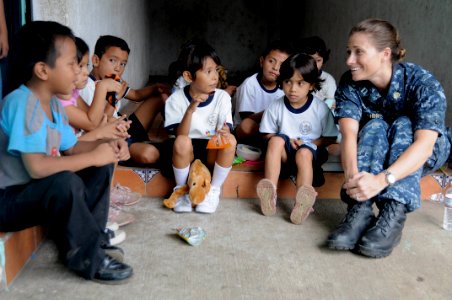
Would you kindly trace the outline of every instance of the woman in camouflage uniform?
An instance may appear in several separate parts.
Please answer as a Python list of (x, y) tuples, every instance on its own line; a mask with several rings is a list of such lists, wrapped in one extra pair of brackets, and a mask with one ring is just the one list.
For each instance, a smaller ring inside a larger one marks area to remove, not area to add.
[[(376, 257), (387, 257), (400, 241), (407, 213), (420, 207), (420, 180), (422, 176), (439, 168), (446, 162), (450, 149), (450, 144), (447, 137), (445, 123), (446, 102), (444, 90), (432, 74), (415, 64), (398, 62), (405, 56), (405, 49), (401, 48), (399, 36), (395, 27), (386, 21), (368, 18), (352, 28), (349, 36), (347, 64), (350, 70), (343, 75), (335, 96), (337, 102), (336, 113), (342, 135), (341, 151), (345, 180), (340, 198), (348, 204), (348, 213), (337, 229), (329, 235), (327, 242), (329, 248), (339, 250), (350, 250), (355, 249), (365, 256)], [(379, 213), (376, 218), (371, 207), (374, 201), (379, 209)]]

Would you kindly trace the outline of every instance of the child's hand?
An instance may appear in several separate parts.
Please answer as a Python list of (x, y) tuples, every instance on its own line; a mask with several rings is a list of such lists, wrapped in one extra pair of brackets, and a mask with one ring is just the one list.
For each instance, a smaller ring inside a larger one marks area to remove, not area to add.
[(125, 120), (126, 116), (124, 115), (120, 117), (122, 118), (116, 119), (110, 123), (106, 123), (98, 127), (98, 138), (101, 139), (113, 140), (116, 139), (124, 139), (130, 137), (130, 136), (127, 131), (130, 127), (130, 125), (131, 121), (127, 121)]
[(229, 126), (225, 122), (221, 128), (217, 130), (217, 134), (221, 135), (221, 136), (227, 140), (228, 140), (230, 133), (231, 135)]
[(117, 155), (119, 160), (122, 161), (128, 160), (130, 157), (130, 153), (129, 151), (127, 142), (122, 139), (118, 139), (116, 140), (110, 141), (109, 144), (115, 152)]
[(169, 85), (160, 83), (158, 83), (154, 85), (154, 87), (157, 92), (163, 96), (164, 95), (166, 95), (166, 99), (171, 93), (171, 87)]
[(98, 167), (113, 163), (117, 163), (119, 160), (119, 151), (117, 151), (111, 146), (107, 143), (103, 143), (99, 145), (90, 153), (94, 156), (93, 157), (95, 162), (95, 166)]
[(132, 122), (131, 120), (127, 120), (127, 116), (126, 115), (122, 115), (121, 117), (114, 122), (112, 122), (116, 124), (117, 131), (127, 134), (127, 132), (130, 127), (130, 125)]
[(192, 99), (194, 101), (191, 101), (189, 106), (187, 109), (187, 111), (191, 111), (192, 112), (196, 111), (196, 109), (200, 103), (201, 103), (207, 100), (208, 99), (208, 95), (196, 95), (198, 96), (193, 96)]
[(191, 98), (195, 101), (193, 102), (201, 103), (205, 102), (208, 99), (209, 95), (207, 94), (201, 94), (197, 95)]
[(290, 139), (290, 143), (293, 149), (298, 150), (304, 142), (303, 141), (301, 138), (298, 138), (294, 139)]
[(117, 82), (116, 80), (109, 78), (105, 78), (97, 83), (97, 87), (98, 86), (105, 89), (107, 93), (108, 92), (114, 92), (118, 94), (119, 95), (123, 87), (123, 83), (121, 82)]

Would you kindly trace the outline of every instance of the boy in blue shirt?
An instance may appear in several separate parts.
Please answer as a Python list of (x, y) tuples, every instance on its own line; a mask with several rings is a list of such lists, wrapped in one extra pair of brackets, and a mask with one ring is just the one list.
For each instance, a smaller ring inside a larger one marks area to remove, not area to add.
[(59, 257), (68, 268), (86, 279), (91, 279), (104, 283), (122, 283), (133, 274), (132, 268), (107, 254), (122, 254), (122, 250), (108, 245), (108, 237), (105, 232), (109, 201), (109, 189), (114, 163), (129, 158), (129, 153), (125, 141), (117, 140), (107, 142), (78, 142), (65, 113), (55, 94), (69, 94), (75, 87), (75, 82), (80, 71), (77, 61), (74, 37), (70, 29), (55, 22), (36, 21), (28, 24), (21, 28), (15, 41), (11, 59), (11, 67), (15, 69), (11, 81), (16, 88), (0, 104), (0, 190), (0, 231), (16, 231), (42, 224), (47, 226), (50, 238), (54, 240), (59, 252)]

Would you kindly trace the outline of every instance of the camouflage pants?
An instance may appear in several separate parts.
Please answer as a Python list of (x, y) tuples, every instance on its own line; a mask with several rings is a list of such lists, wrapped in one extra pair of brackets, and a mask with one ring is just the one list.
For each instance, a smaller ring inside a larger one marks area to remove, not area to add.
[[(374, 119), (370, 121), (360, 130), (358, 140), (358, 149), (357, 158), (359, 171), (364, 171), (374, 174), (378, 174), (395, 162), (399, 157), (413, 142), (414, 134), (411, 121), (408, 117), (400, 117), (394, 121), (392, 125), (388, 125), (384, 120), (378, 119)], [(431, 172), (436, 170), (445, 163), (449, 153), (450, 147), (447, 137), (441, 135), (436, 142), (433, 153), (422, 167), (408, 176), (389, 186), (373, 199), (379, 207), (382, 201), (394, 200), (405, 204), (408, 211), (413, 211), (420, 207), (421, 200), (420, 183), (421, 177)]]

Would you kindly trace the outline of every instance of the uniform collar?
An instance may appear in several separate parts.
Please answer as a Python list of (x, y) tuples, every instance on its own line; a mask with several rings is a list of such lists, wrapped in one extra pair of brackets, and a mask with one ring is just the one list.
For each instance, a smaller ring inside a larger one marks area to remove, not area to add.
[(260, 86), (265, 92), (270, 93), (274, 93), (279, 89), (278, 84), (277, 84), (275, 88), (270, 90), (265, 87), (262, 82), (263, 74), (264, 73), (261, 72), (257, 73), (256, 78)]
[[(215, 92), (211, 93), (206, 101), (202, 102), (197, 106), (199, 107), (204, 107), (210, 104), (213, 100)], [(191, 101), (193, 100), (189, 92), (190, 85), (188, 85), (184, 87), (184, 93), (187, 98), (189, 102), (193, 102)]]
[(292, 106), (286, 96), (284, 96), (284, 104), (287, 109), (291, 112), (295, 114), (300, 114), (306, 111), (311, 105), (313, 101), (313, 97), (312, 94), (309, 94), (308, 97), (307, 102), (301, 107), (297, 109), (292, 107)]

